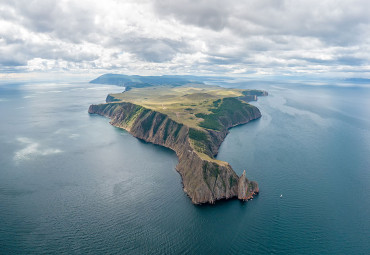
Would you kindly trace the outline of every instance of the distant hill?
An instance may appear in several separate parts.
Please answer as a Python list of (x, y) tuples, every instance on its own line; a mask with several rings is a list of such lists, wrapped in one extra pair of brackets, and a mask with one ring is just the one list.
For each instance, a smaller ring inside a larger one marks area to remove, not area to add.
[(104, 74), (93, 80), (89, 83), (100, 84), (108, 84), (122, 86), (126, 87), (126, 90), (130, 90), (132, 88), (140, 88), (161, 85), (180, 86), (191, 83), (203, 84), (199, 77), (193, 76), (164, 75), (162, 76), (145, 76), (133, 75), (111, 74)]

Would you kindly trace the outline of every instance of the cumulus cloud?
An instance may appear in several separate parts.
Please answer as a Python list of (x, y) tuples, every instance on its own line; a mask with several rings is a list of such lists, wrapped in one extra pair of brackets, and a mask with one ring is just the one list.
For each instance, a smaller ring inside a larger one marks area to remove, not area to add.
[(0, 72), (61, 71), (83, 72), (87, 71), (150, 74), (184, 73), (251, 74), (275, 74), (279, 75), (325, 73), (351, 75), (354, 71), (369, 74), (370, 46), (370, 2), (366, 0), (313, 0), (309, 1), (297, 0), (237, 0), (233, 1), (213, 0), (160, 0), (120, 1), (110, 0), (102, 1), (82, 0), (78, 1), (62, 0), (58, 1), (46, 0), (16, 0), (0, 2)]

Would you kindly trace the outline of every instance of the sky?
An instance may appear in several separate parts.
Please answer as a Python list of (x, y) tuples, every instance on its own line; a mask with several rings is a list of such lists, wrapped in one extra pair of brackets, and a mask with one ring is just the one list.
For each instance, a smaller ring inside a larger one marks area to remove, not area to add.
[(217, 75), (251, 77), (275, 76), (288, 77), (293, 76), (356, 77), (370, 78), (370, 0), (235, 0), (231, 1), (219, 0), (142, 0), (107, 0), (101, 1), (79, 0), (72, 1), (66, 0), (51, 1), (45, 0), (0, 0), (0, 77), (39, 73), (54, 73), (95, 74), (112, 73), (150, 75), (173, 74)]

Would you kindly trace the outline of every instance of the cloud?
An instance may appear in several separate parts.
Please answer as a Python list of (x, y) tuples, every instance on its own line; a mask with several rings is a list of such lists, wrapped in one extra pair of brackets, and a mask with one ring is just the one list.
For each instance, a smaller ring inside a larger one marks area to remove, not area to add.
[(149, 62), (164, 62), (172, 60), (178, 53), (188, 52), (191, 51), (191, 46), (183, 41), (178, 41), (170, 39), (164, 38), (165, 39), (159, 38), (150, 38), (140, 37), (140, 35), (131, 35), (126, 38), (117, 38), (111, 42), (111, 45), (118, 45), (130, 53), (135, 55), (138, 59)]
[(197, 1), (189, 0), (180, 0), (176, 1), (166, 0), (159, 0), (155, 2), (154, 8), (156, 12), (160, 15), (165, 15), (169, 16), (174, 19), (177, 19), (184, 23), (190, 24), (199, 27), (203, 27), (211, 29), (218, 31), (224, 29), (228, 22), (229, 17), (232, 11), (233, 3), (225, 3), (225, 1), (211, 1), (201, 0)]
[(53, 148), (49, 148), (42, 146), (38, 143), (28, 138), (24, 137), (20, 137), (16, 139), (19, 143), (24, 145), (25, 147), (24, 148), (20, 150), (15, 152), (13, 160), (17, 163), (21, 161), (33, 159), (35, 157), (40, 156), (44, 156), (61, 153), (62, 151), (59, 149)]
[(366, 0), (314, 0), (310, 1), (296, 0), (237, 0), (233, 1), (213, 0), (180, 0), (176, 1), (164, 0), (117, 1), (113, 0), (99, 1), (86, 0), (76, 1), (62, 0), (58, 1), (44, 0), (15, 0), (0, 2), (0, 72), (60, 71), (82, 72), (91, 71), (147, 74), (188, 73), (228, 74), (233, 73), (257, 74), (262, 73), (286, 75), (306, 73), (311, 74), (322, 72), (350, 75), (353, 69), (369, 75), (370, 17), (368, 13), (370, 2)]

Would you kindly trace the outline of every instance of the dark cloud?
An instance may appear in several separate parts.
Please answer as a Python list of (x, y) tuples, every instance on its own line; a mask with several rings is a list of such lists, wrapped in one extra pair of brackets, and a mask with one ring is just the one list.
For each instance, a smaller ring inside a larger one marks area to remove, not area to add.
[(350, 1), (335, 1), (331, 0), (315, 1), (283, 0), (279, 1), (273, 0), (252, 0), (248, 1), (240, 0), (230, 1), (214, 0), (206, 1), (182, 0), (178, 1), (164, 0), (156, 0), (154, 6), (155, 11), (160, 15), (165, 15), (170, 16), (184, 23), (204, 27), (218, 31), (222, 29), (230, 29), (235, 33), (243, 36), (258, 35), (268, 36), (275, 35), (291, 35), (305, 37), (315, 37), (329, 44), (340, 45), (355, 43), (362, 38), (361, 32), (370, 33), (365, 30), (369, 28), (370, 18), (368, 11), (370, 8), (370, 2), (366, 0)]
[(175, 1), (167, 0), (156, 0), (154, 6), (155, 10), (160, 16), (167, 15), (179, 20), (185, 23), (194, 25), (196, 26), (209, 28), (218, 31), (223, 29), (227, 24), (229, 16), (229, 7), (231, 3), (228, 3), (224, 1), (191, 0), (179, 0)]
[(146, 39), (141, 38), (137, 38), (136, 40), (131, 41), (131, 44), (127, 44), (129, 51), (137, 55), (141, 59), (145, 61), (154, 62), (164, 62), (173, 59), (176, 54), (181, 52), (186, 48), (186, 44), (182, 42), (177, 42), (169, 40), (155, 40), (146, 38)]
[(51, 34), (53, 37), (71, 41), (71, 42), (78, 43), (88, 38), (91, 33), (99, 32), (98, 28), (94, 26), (94, 13), (89, 9), (93, 6), (85, 5), (84, 1), (68, 1), (34, 0), (15, 0), (8, 3), (8, 7), (15, 11), (12, 19), (34, 32)]
[(368, 63), (368, 60), (364, 58), (355, 57), (349, 56), (345, 56), (337, 58), (336, 62), (340, 64), (352, 66), (360, 66), (365, 64)]
[(5, 67), (12, 67), (23, 66), (27, 63), (26, 62), (19, 59), (14, 58), (8, 59), (10, 58), (4, 58), (0, 57), (0, 66)]
[(129, 34), (121, 38), (112, 38), (109, 43), (110, 46), (118, 47), (124, 52), (128, 52), (133, 54), (140, 59), (144, 61), (153, 62), (163, 62), (168, 61), (174, 58), (176, 54), (183, 53), (187, 52), (188, 53), (192, 51), (190, 45), (184, 41), (177, 41), (169, 39), (151, 38), (144, 38), (137, 35)]

